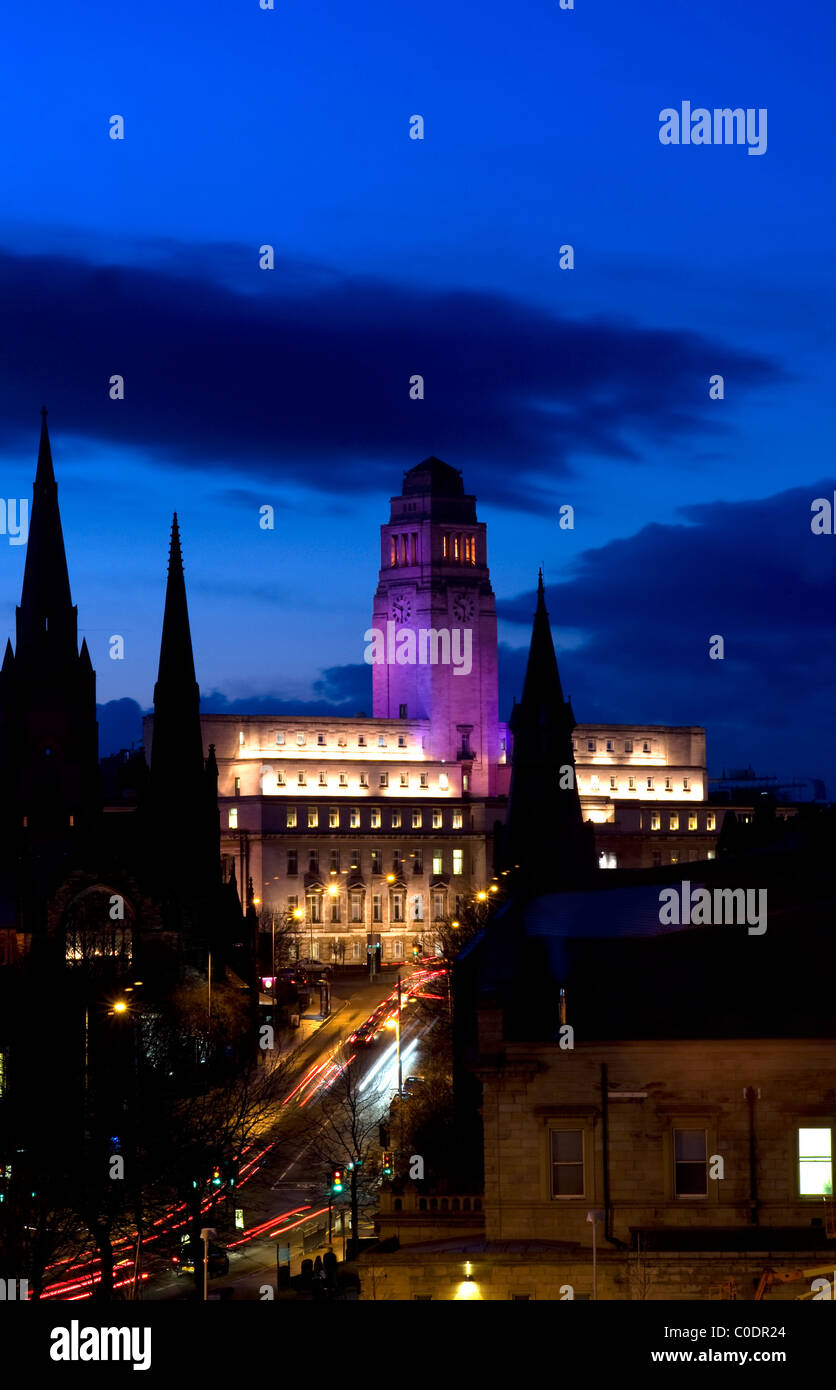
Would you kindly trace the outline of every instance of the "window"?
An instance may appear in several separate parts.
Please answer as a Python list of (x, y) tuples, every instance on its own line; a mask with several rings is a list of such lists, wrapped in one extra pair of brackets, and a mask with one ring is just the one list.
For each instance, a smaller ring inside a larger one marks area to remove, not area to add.
[(352, 959), (356, 961), (360, 959), (361, 951), (361, 943), (358, 939), (351, 942), (351, 951)]
[(278, 769), (276, 774), (277, 780), (277, 786), (285, 786), (285, 775), (283, 770)]
[(392, 921), (401, 922), (404, 920), (404, 894), (397, 892), (392, 894)]
[(654, 867), (661, 866), (662, 859), (661, 858), (661, 851), (652, 851), (652, 864)]
[(298, 851), (295, 849), (289, 849), (287, 852), (287, 876), (296, 876), (298, 873)]
[(394, 567), (397, 566), (397, 544), (395, 536), (390, 536), (390, 567)]
[(403, 941), (397, 938), (393, 943), (393, 956), (397, 959), (401, 959), (403, 956)]
[(460, 830), (463, 828), (463, 815), (462, 810), (458, 809), (453, 811), (452, 824), (452, 828)]
[(427, 773), (424, 772), (420, 774), (420, 787), (424, 789), (428, 787), (429, 782)]
[(400, 786), (403, 788), (408, 788), (409, 782), (409, 774), (403, 771), (400, 775)]
[(337, 741), (338, 743), (338, 747), (346, 747), (346, 739), (344, 735), (340, 735)]
[(392, 859), (392, 866), (393, 872), (397, 875), (402, 874), (402, 860), (401, 851), (397, 848), (393, 850)]
[(358, 807), (351, 807), (349, 813), (349, 825), (351, 829), (357, 829), (360, 825), (360, 812)]
[(372, 921), (378, 923), (382, 921), (382, 896), (378, 893), (372, 894)]
[(422, 812), (418, 809), (412, 809), (412, 828), (422, 828)]
[(711, 860), (715, 859), (715, 850), (708, 850), (706, 856), (707, 860)]
[(378, 748), (385, 748), (386, 746), (385, 736), (381, 734), (378, 737)]
[(322, 732), (317, 735), (317, 746), (325, 746), (326, 742), (325, 736)]
[(298, 907), (298, 895), (289, 895), (287, 900), (288, 902), (288, 910), (292, 915)]
[(713, 813), (708, 813), (706, 821), (706, 827), (707, 831), (716, 831), (716, 815)]
[(347, 787), (347, 775), (344, 771), (339, 774), (339, 783), (340, 787)]
[(628, 782), (628, 788), (631, 792), (636, 790), (636, 780), (634, 776), (630, 776)]
[(463, 874), (463, 851), (460, 849), (453, 849), (453, 874), (458, 876)]
[(601, 851), (599, 858), (599, 869), (613, 869), (617, 867), (617, 858), (615, 853)]
[(409, 564), (408, 555), (408, 539), (406, 534), (401, 535), (401, 562), (404, 567)]
[(329, 862), (329, 872), (333, 874), (338, 874), (340, 871), (340, 850), (336, 848), (332, 848), (330, 851)]
[(799, 1127), (798, 1132), (798, 1159), (799, 1195), (804, 1196), (815, 1196), (819, 1197), (832, 1195), (832, 1131), (830, 1127), (819, 1127), (815, 1128)]
[(306, 776), (304, 770), (300, 770), (298, 774), (298, 786), (306, 786)]
[(614, 776), (610, 776), (610, 790), (617, 790), (617, 778)]
[(417, 849), (411, 856), (413, 860), (413, 874), (423, 874), (423, 852), (421, 849)]
[(460, 535), (455, 535), (453, 538), (453, 558), (455, 561), (459, 561), (461, 557), (461, 539)]
[(300, 731), (301, 732), (297, 732), (297, 745), (301, 747), (306, 745), (306, 738), (305, 733)]
[(678, 813), (672, 813), (669, 818), (669, 829), (672, 831), (679, 831), (679, 817)]
[[(406, 747), (406, 739), (404, 735), (398, 735), (398, 747), (402, 749)], [(404, 715), (400, 717), (406, 717)]]
[(361, 734), (358, 738), (358, 747), (366, 747), (366, 741), (365, 736)]
[(448, 789), (449, 785), (449, 781), (448, 774), (442, 772), (439, 776), (439, 789)]
[(340, 900), (338, 896), (330, 897), (330, 921), (333, 923), (340, 923)]
[(648, 754), (651, 752), (651, 743), (648, 741), (643, 741), (643, 753)]
[(379, 775), (379, 784), (382, 789), (388, 787), (388, 772), (383, 771)]
[(689, 831), (695, 831), (698, 829), (697, 814), (689, 814), (688, 823), (688, 827)]
[(688, 777), (683, 777), (683, 792), (691, 792), (690, 782)]
[(679, 854), (676, 850), (670, 853), (670, 864), (679, 864)]
[(376, 848), (371, 851), (371, 872), (373, 875), (382, 873), (382, 852)]
[(469, 773), (463, 773), (462, 778), (462, 789), (463, 793), (467, 793), (469, 789)]
[(309, 806), (307, 810), (307, 824), (308, 828), (318, 828), (318, 808), (311, 806)]
[(308, 872), (311, 874), (318, 874), (319, 870), (319, 852), (317, 848), (310, 848), (308, 852)]
[(381, 813), (380, 808), (374, 807), (370, 813), (370, 827), (373, 829), (381, 829)]
[(606, 751), (610, 753), (614, 752), (614, 744), (613, 740), (606, 740)]
[(332, 806), (329, 810), (329, 828), (339, 828), (339, 808)]
[(238, 829), (238, 807), (230, 807), (228, 814), (228, 827), (231, 829)]
[(447, 534), (444, 534), (442, 538), (442, 558), (446, 559), (449, 558), (449, 538)]
[(552, 1130), (551, 1135), (551, 1163), (552, 1180), (551, 1197), (561, 1197), (582, 1196), (584, 1192), (583, 1147), (583, 1130)]
[[(308, 894), (309, 914), (309, 919), (312, 924), (320, 924), (322, 920), (321, 913), (321, 894)], [(318, 950), (318, 943), (314, 943), (315, 944)]]
[(287, 807), (286, 814), (286, 828), (297, 828), (297, 809), (294, 807)]
[(625, 740), (624, 745), (624, 749), (625, 753), (633, 754), (633, 740)]
[(587, 747), (588, 751), (593, 753), (597, 751), (597, 744), (595, 740), (588, 740)]
[(650, 791), (654, 790), (654, 778), (650, 775), (646, 780), (647, 786), (647, 790)]
[(240, 794), (241, 785), (241, 781), (240, 777), (235, 777), (234, 782), (234, 791), (236, 795)]
[(673, 790), (671, 777), (665, 777), (665, 791), (670, 792)]
[(283, 746), (285, 743), (285, 736), (284, 732), (277, 732), (275, 741), (278, 746)]
[(435, 920), (441, 920), (444, 916), (444, 893), (437, 892), (433, 896), (433, 912)]
[(660, 826), (660, 816), (658, 812), (651, 812), (651, 822), (650, 826), (651, 830), (659, 830)]
[(319, 786), (327, 786), (327, 778), (326, 774), (324, 770), (320, 770), (319, 775)]
[(361, 788), (369, 788), (369, 782), (368, 773), (361, 771), (359, 781)]
[(677, 1197), (695, 1197), (707, 1195), (707, 1135), (705, 1129), (674, 1129), (674, 1192)]
[(442, 819), (442, 811), (436, 807), (432, 812), (432, 829), (441, 829), (443, 824)]
[(399, 829), (402, 825), (402, 813), (398, 810), (393, 810), (391, 818), (391, 829)]
[(599, 776), (596, 774), (592, 774), (590, 777), (590, 789), (595, 791), (599, 790)]
[(432, 858), (432, 872), (434, 876), (440, 876), (443, 872), (443, 857), (441, 852), (436, 852)]

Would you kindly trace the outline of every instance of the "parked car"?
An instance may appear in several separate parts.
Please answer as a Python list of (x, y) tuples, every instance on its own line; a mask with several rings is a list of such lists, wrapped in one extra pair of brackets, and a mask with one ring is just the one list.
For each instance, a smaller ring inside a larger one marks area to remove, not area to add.
[[(172, 1263), (178, 1276), (185, 1274), (194, 1274), (196, 1261), (198, 1268), (202, 1268), (203, 1256), (203, 1243), (199, 1241), (195, 1242), (188, 1236), (184, 1236), (181, 1245), (180, 1254), (172, 1256)], [(229, 1273), (229, 1259), (227, 1251), (219, 1245), (210, 1241), (208, 1253), (209, 1278), (221, 1277)]]

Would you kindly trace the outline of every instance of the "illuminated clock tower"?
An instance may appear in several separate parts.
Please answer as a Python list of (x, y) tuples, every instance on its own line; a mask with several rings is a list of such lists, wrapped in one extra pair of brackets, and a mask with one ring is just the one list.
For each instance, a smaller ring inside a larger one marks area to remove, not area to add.
[(475, 496), (465, 494), (461, 473), (433, 456), (405, 473), (402, 495), (391, 499), (390, 521), (381, 527), (381, 565), (373, 612), (372, 628), (381, 635), (373, 664), (373, 716), (429, 720), (431, 728), (425, 755), (430, 759), (467, 764), (469, 790), (478, 795), (496, 794), (496, 766), (504, 752), (501, 742), (505, 729), (498, 723), (497, 637), (495, 602), (487, 565), (485, 524), (477, 521)]

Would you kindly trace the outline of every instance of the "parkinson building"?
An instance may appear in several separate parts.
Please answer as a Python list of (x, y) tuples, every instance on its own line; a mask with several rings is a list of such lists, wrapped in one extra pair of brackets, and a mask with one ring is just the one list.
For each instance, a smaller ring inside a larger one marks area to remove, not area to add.
[[(368, 934), (380, 939), (382, 961), (393, 963), (435, 946), (434, 923), (455, 918), (468, 898), (492, 884), (496, 827), (505, 821), (511, 776), (512, 734), (499, 718), (496, 606), (488, 569), (486, 529), (458, 471), (434, 457), (409, 470), (381, 533), (380, 566), (365, 657), (373, 666), (372, 717), (202, 715), (203, 742), (217, 751), (225, 877), (234, 865), (239, 884), (253, 883), (253, 903), (266, 915), (292, 913), (299, 925), (299, 953), (347, 964), (365, 962)], [(697, 727), (577, 725), (572, 738), (583, 820), (593, 822), (599, 867), (635, 867), (713, 857), (717, 823), (706, 806), (705, 733)], [(537, 604), (547, 625), (542, 585)]]

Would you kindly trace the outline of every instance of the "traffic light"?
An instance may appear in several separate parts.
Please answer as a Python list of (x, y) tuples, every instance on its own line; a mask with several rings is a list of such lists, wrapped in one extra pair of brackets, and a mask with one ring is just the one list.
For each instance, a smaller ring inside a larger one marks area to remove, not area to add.
[(223, 1181), (220, 1165), (213, 1165), (211, 1183), (213, 1187), (218, 1187), (222, 1185)]
[(392, 1165), (392, 1156), (391, 1152), (385, 1151), (382, 1153), (381, 1170), (382, 1176), (385, 1178), (391, 1177), (393, 1172)]
[(419, 945), (415, 944), (412, 949), (412, 954), (414, 959), (418, 959), (420, 951)]
[(340, 1195), (343, 1191), (343, 1174), (342, 1169), (336, 1169), (332, 1171), (330, 1189), (332, 1195)]

